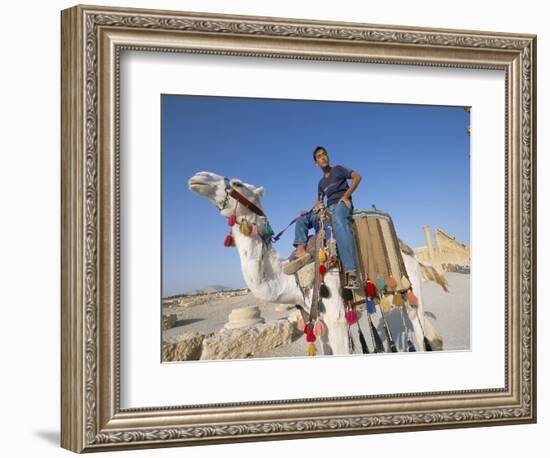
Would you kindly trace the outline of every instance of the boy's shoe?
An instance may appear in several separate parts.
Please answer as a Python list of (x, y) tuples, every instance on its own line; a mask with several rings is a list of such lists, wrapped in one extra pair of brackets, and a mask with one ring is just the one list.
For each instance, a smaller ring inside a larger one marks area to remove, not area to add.
[(288, 275), (292, 275), (306, 265), (313, 261), (313, 256), (307, 252), (302, 255), (298, 258), (294, 252), (289, 258), (289, 262), (283, 266), (283, 272)]
[(348, 273), (346, 273), (346, 285), (345, 287), (349, 289), (360, 289), (361, 285), (356, 275), (351, 275)]

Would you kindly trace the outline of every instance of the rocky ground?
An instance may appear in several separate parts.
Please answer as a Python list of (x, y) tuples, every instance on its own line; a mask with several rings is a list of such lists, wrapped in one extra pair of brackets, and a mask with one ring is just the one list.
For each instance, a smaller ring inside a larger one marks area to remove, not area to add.
[[(163, 341), (176, 341), (182, 333), (218, 334), (228, 320), (229, 315), (233, 309), (248, 306), (257, 306), (266, 323), (284, 320), (295, 311), (293, 307), (286, 308), (276, 304), (259, 300), (246, 290), (222, 292), (194, 297), (190, 296), (170, 301), (165, 301), (163, 305), (163, 315), (176, 314), (176, 321), (174, 327), (163, 331)], [(466, 350), (470, 348), (470, 274), (450, 272), (446, 274), (449, 285), (449, 292), (444, 292), (439, 285), (432, 282), (425, 282), (422, 287), (426, 315), (431, 318), (436, 329), (443, 339), (443, 351)], [(303, 334), (296, 333), (288, 343), (253, 356), (256, 357), (284, 357), (305, 355), (307, 343)]]

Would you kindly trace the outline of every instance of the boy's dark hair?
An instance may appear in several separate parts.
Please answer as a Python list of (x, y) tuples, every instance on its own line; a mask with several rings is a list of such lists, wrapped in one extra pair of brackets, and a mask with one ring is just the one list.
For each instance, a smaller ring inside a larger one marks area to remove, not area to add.
[(322, 146), (318, 146), (314, 149), (313, 154), (313, 158), (315, 163), (316, 161), (316, 153), (319, 151), (323, 151), (327, 154), (328, 154), (327, 150)]

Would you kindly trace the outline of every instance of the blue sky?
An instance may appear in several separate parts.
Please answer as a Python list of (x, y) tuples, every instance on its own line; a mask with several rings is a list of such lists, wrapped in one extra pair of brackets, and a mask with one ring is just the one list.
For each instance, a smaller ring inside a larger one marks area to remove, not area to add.
[[(171, 95), (161, 95), (162, 123), (162, 295), (167, 296), (214, 284), (221, 284), (232, 287), (245, 287), (236, 249), (223, 247), (223, 241), (228, 229), (226, 222), (206, 199), (188, 191), (187, 180), (198, 171), (208, 171), (264, 187), (263, 207), (275, 232), (281, 230), (297, 214), (313, 205), (321, 170), (313, 163), (312, 152), (317, 144), (327, 148), (332, 165), (341, 164), (358, 172), (364, 178), (353, 195), (355, 209), (369, 209), (374, 203), (378, 209), (391, 214), (399, 237), (414, 248), (426, 244), (421, 227), (428, 223), (432, 229), (439, 228), (469, 245), (470, 209), (470, 142), (466, 130), (469, 125), (469, 114), (461, 107), (454, 107), (305, 101)], [(286, 258), (292, 250), (293, 227), (276, 244), (277, 250)]]

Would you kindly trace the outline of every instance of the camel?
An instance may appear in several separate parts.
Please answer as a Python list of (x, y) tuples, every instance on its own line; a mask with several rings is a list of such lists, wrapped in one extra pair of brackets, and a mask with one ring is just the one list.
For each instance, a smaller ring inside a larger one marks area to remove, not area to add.
[[(311, 306), (312, 290), (304, 296), (294, 276), (283, 273), (283, 261), (271, 243), (265, 243), (260, 236), (243, 235), (239, 229), (240, 225), (236, 224), (230, 228), (240, 258), (243, 277), (252, 294), (257, 298), (265, 301), (282, 304), (300, 305), (309, 312)], [(211, 172), (198, 172), (188, 180), (188, 186), (191, 191), (208, 199), (224, 218), (229, 218), (236, 208), (237, 222), (244, 218), (252, 222), (257, 216), (253, 211), (243, 205), (239, 205), (234, 198), (229, 195), (230, 190), (234, 189), (263, 212), (261, 201), (265, 188), (255, 186), (236, 179), (229, 179)], [(406, 333), (414, 343), (418, 352), (424, 349), (424, 334), (427, 330), (425, 326), (421, 288), (423, 266), (416, 260), (410, 251), (402, 251), (405, 266), (413, 289), (418, 299), (418, 306), (416, 310), (409, 307), (405, 316), (401, 316), (401, 312), (395, 308), (385, 315), (398, 351), (406, 351)], [(336, 267), (328, 270), (325, 276), (325, 283), (331, 292), (330, 297), (322, 300), (326, 311), (320, 315), (327, 328), (327, 333), (320, 338), (324, 355), (349, 355), (351, 351), (339, 273)], [(383, 321), (379, 310), (370, 317), (384, 342), (385, 347), (389, 349), (387, 339), (383, 329)], [(369, 330), (363, 325), (364, 336), (369, 335)], [(407, 326), (407, 333), (403, 325)]]

